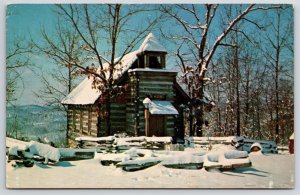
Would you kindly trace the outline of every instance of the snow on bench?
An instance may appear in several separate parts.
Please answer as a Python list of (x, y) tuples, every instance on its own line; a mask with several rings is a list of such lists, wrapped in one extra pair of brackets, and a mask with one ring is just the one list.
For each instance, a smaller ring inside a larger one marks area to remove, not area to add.
[(116, 140), (120, 140), (126, 142), (144, 142), (145, 141), (145, 137), (141, 136), (143, 137), (130, 137), (120, 138), (116, 138)]
[(172, 141), (172, 137), (145, 137), (146, 141), (148, 142), (152, 142), (167, 143), (171, 143)]
[(98, 142), (113, 141), (115, 140), (115, 137), (113, 136), (109, 136), (105, 137), (79, 137), (75, 138), (75, 140), (80, 142), (81, 141), (85, 141)]

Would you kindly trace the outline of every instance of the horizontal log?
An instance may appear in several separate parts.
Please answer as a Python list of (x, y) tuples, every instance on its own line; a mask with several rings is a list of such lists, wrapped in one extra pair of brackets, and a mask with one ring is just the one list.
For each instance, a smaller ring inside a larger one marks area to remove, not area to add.
[(169, 87), (162, 87), (156, 86), (148, 87), (144, 87), (140, 86), (139, 90), (142, 92), (143, 91), (160, 91), (172, 93), (173, 92), (171, 88)]
[(177, 164), (164, 164), (162, 165), (168, 168), (179, 169), (199, 169), (203, 168), (203, 162), (201, 163), (193, 163)]
[(63, 149), (59, 149), (60, 151), (61, 156), (60, 161), (74, 161), (79, 160), (90, 159), (94, 158), (95, 152), (95, 150), (78, 149), (74, 149), (64, 148)]
[(140, 162), (135, 163), (131, 161), (123, 162), (116, 164), (116, 167), (121, 167), (123, 170), (128, 171), (133, 171), (142, 170), (148, 168), (157, 164), (161, 162), (161, 160), (159, 159), (151, 161), (149, 161), (144, 163), (140, 163)]

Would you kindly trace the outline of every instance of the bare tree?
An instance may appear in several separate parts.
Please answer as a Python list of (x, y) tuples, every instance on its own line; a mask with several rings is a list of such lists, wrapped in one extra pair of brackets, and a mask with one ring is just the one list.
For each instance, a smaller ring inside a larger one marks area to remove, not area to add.
[(21, 81), (22, 84), (22, 72), (23, 68), (28, 67), (33, 64), (30, 62), (31, 57), (32, 45), (27, 43), (23, 38), (16, 38), (12, 44), (7, 44), (6, 51), (6, 103), (7, 105), (12, 104), (16, 101), (16, 91)]
[(43, 87), (40, 91), (34, 93), (36, 96), (44, 101), (48, 105), (60, 105), (61, 99), (70, 93), (71, 91), (77, 83), (76, 82), (77, 75), (75, 74), (78, 69), (79, 68), (71, 66), (68, 62), (72, 61), (72, 59), (78, 59), (78, 63), (82, 65), (90, 59), (87, 57), (83, 57), (83, 53), (82, 48), (80, 44), (78, 44), (79, 37), (76, 33), (76, 31), (71, 29), (69, 25), (62, 25), (60, 20), (58, 20), (56, 25), (55, 34), (52, 38), (46, 31), (44, 27), (41, 32), (43, 42), (37, 43), (33, 38), (32, 41), (33, 44), (37, 50), (36, 52), (41, 55), (46, 55), (50, 62), (54, 64), (53, 68), (45, 73), (44, 71), (36, 71), (36, 74), (40, 77)]
[(198, 136), (202, 136), (203, 113), (204, 114), (202, 99), (204, 99), (204, 89), (205, 83), (210, 79), (206, 79), (206, 73), (217, 50), (220, 46), (234, 46), (230, 43), (225, 42), (225, 38), (234, 28), (242, 20), (252, 23), (254, 22), (245, 17), (250, 13), (260, 10), (265, 10), (277, 8), (279, 6), (265, 7), (257, 6), (253, 4), (249, 5), (241, 11), (236, 13), (218, 36), (214, 36), (216, 32), (213, 29), (213, 25), (217, 11), (221, 7), (218, 5), (207, 4), (202, 6), (198, 5), (177, 5), (171, 6), (165, 5), (161, 6), (161, 11), (168, 14), (171, 17), (181, 26), (184, 33), (177, 34), (175, 33), (170, 33), (174, 40), (180, 41), (183, 43), (177, 45), (182, 45), (180, 51), (176, 52), (183, 57), (187, 52), (191, 54), (187, 56), (193, 60), (195, 65), (191, 66), (181, 63), (188, 61), (185, 59), (180, 60), (182, 69), (187, 71), (183, 73), (183, 81), (188, 87), (193, 98), (199, 100), (200, 104), (194, 106), (197, 108), (196, 121)]
[[(269, 102), (274, 102), (271, 108), (275, 107), (275, 118), (273, 119), (275, 123), (275, 139), (276, 143), (279, 143), (280, 137), (280, 130), (284, 131), (280, 127), (281, 119), (280, 113), (280, 109), (283, 105), (282, 104), (282, 98), (279, 96), (282, 96), (280, 89), (280, 85), (281, 80), (290, 80), (289, 76), (286, 75), (292, 75), (288, 72), (293, 71), (287, 67), (294, 67), (292, 66), (285, 66), (289, 64), (288, 62), (293, 60), (283, 56), (285, 52), (290, 52), (293, 56), (293, 41), (292, 36), (293, 38), (293, 33), (290, 26), (293, 26), (293, 19), (288, 22), (282, 18), (286, 11), (290, 9), (290, 7), (286, 7), (285, 9), (280, 10), (276, 10), (274, 14), (274, 20), (271, 22), (268, 33), (266, 33), (267, 47), (261, 47), (265, 55), (267, 63), (271, 73), (271, 82), (274, 83), (274, 91), (275, 99)], [(273, 114), (271, 110), (271, 118), (273, 118)]]

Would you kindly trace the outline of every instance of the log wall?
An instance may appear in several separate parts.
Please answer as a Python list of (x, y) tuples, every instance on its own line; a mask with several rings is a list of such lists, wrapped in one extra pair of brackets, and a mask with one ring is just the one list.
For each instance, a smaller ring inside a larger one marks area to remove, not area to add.
[[(105, 118), (101, 118), (100, 125), (101, 127), (98, 133), (97, 125), (98, 123), (98, 112), (97, 105), (95, 104), (93, 105), (69, 105), (68, 112), (68, 135), (70, 139), (74, 139), (80, 136), (91, 136), (95, 137), (100, 136), (106, 136), (106, 123)], [(112, 133), (120, 133), (126, 131), (126, 104), (122, 104), (112, 103), (111, 106), (111, 125)]]
[(68, 107), (68, 111), (67, 115), (68, 119), (68, 136), (70, 139), (74, 139), (79, 136), (97, 136), (97, 115), (98, 117), (97, 107), (93, 105), (69, 105)]
[[(129, 78), (131, 90), (129, 96), (126, 111), (126, 117), (127, 131), (132, 134), (141, 135), (145, 135), (145, 126), (144, 109), (143, 100), (149, 95), (165, 98), (156, 100), (165, 100), (174, 103), (175, 97), (175, 90), (173, 86), (176, 79), (176, 73), (163, 71), (162, 72), (140, 71), (134, 71), (129, 73)], [(165, 118), (165, 136), (173, 136), (174, 134), (175, 119), (173, 115), (167, 115)]]

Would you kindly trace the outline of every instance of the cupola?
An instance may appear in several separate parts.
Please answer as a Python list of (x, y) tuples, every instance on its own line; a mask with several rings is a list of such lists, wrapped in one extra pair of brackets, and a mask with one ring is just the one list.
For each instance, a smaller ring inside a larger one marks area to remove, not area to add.
[(141, 68), (145, 68), (164, 69), (165, 67), (165, 59), (167, 52), (165, 48), (161, 45), (152, 33), (149, 33), (149, 34), (145, 39), (138, 51), (138, 67)]

